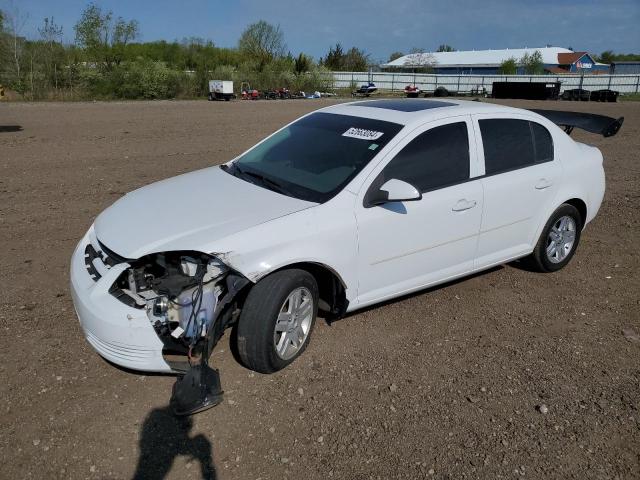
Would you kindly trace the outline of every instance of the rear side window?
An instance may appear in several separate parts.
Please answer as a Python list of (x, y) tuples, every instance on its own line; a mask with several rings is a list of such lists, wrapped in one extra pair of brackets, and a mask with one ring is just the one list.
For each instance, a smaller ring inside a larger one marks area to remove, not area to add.
[(542, 163), (553, 160), (554, 156), (553, 151), (553, 143), (551, 135), (547, 129), (538, 123), (533, 122), (529, 122), (533, 133), (536, 163)]
[(485, 175), (491, 175), (553, 160), (553, 144), (551, 136), (547, 129), (539, 124), (525, 120), (513, 119), (488, 119), (479, 121), (483, 144), (485, 160)]
[(383, 173), (385, 181), (393, 178), (405, 181), (411, 184), (423, 193), (427, 191), (462, 182), (469, 178), (469, 145), (467, 127), (466, 123), (460, 122), (433, 128), (421, 134), (404, 147), (398, 154), (385, 168)]

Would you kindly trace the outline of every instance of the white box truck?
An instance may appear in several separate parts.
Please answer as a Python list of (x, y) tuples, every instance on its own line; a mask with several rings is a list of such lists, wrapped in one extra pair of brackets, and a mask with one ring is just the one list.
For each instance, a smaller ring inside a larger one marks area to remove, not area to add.
[(209, 80), (209, 91), (208, 98), (210, 101), (215, 100), (223, 100), (227, 101), (235, 97), (233, 86), (233, 81)]

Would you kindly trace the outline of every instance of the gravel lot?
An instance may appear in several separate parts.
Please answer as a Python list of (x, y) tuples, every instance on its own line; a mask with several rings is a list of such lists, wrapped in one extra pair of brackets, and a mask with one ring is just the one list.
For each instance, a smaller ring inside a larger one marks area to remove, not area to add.
[(204, 101), (0, 104), (0, 331), (0, 397), (3, 401), (0, 429), (1, 478), (133, 478), (198, 478), (243, 479), (533, 478), (618, 479), (640, 478), (640, 192), (640, 102), (614, 104), (510, 102), (517, 106), (578, 110), (627, 117), (619, 136), (607, 139), (575, 131), (575, 138), (599, 146), (605, 155), (608, 187), (601, 213), (586, 230), (573, 262), (558, 274), (536, 274), (510, 265), (357, 313), (331, 325), (318, 321), (312, 342), (303, 357), (282, 372), (268, 376), (253, 373), (240, 366), (229, 352), (228, 334), (219, 342), (212, 359), (221, 372), (226, 401), (216, 408), (182, 421), (172, 417), (167, 408), (173, 377), (139, 375), (114, 368), (95, 354), (81, 335), (68, 290), (68, 264), (72, 249), (97, 214), (125, 192), (160, 179), (225, 161), (288, 121), (329, 101), (306, 101), (209, 103)]

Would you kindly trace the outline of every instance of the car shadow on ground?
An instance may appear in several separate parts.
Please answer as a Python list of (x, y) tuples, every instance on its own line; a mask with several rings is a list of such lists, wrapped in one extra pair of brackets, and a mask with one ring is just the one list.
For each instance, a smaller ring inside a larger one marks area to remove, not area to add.
[(335, 319), (324, 318), (328, 325), (337, 321), (346, 320), (353, 316), (366, 312), (397, 303), (415, 297), (440, 290), (469, 280), (474, 278), (505, 269), (504, 265), (499, 265), (488, 269), (473, 273), (463, 277), (430, 287), (397, 297), (378, 303), (348, 313), (341, 318)]
[[(485, 275), (489, 273), (499, 271), (504, 269), (505, 265), (499, 265), (489, 269), (478, 272), (441, 284), (398, 297), (393, 298), (386, 301), (369, 306), (346, 314), (341, 318), (319, 316), (318, 319), (322, 318), (329, 326), (338, 321), (346, 321), (353, 316), (399, 302), (428, 293), (443, 289), (479, 276)], [(231, 330), (228, 344), (233, 357), (241, 365), (245, 366), (238, 351), (237, 344), (237, 328), (234, 326)], [(521, 267), (509, 264), (517, 268)]]
[(525, 258), (521, 259), (515, 260), (509, 263), (508, 262), (508, 266), (520, 270), (533, 273), (541, 273), (532, 262), (527, 262)]
[(154, 409), (148, 414), (142, 426), (139, 444), (140, 454), (135, 472), (133, 476), (133, 480), (162, 480), (167, 476), (177, 456), (188, 456), (190, 461), (198, 464), (193, 467), (200, 469), (202, 479), (213, 480), (217, 478), (216, 470), (213, 462), (212, 447), (211, 442), (202, 434), (190, 436), (193, 423), (193, 417), (178, 417), (174, 415), (170, 406)]
[(9, 132), (15, 132), (22, 131), (22, 126), (18, 125), (0, 125), (0, 133)]

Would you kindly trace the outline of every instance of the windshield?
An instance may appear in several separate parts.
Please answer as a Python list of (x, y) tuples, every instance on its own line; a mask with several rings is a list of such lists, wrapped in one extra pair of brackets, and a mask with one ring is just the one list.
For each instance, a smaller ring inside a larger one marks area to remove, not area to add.
[(358, 117), (325, 113), (314, 113), (293, 123), (240, 157), (225, 169), (230, 173), (245, 180), (280, 193), (305, 200), (321, 203), (325, 202), (339, 192), (400, 130), (403, 126), (394, 123)]

